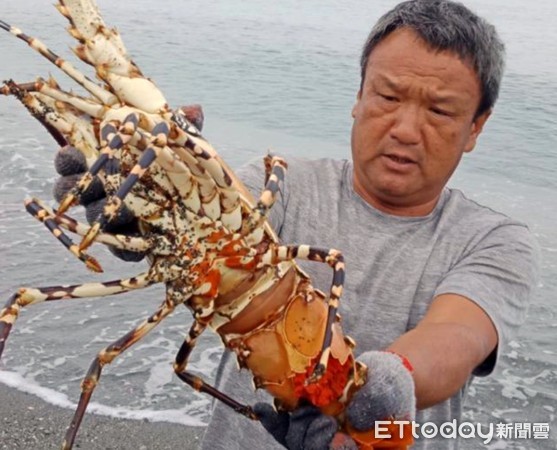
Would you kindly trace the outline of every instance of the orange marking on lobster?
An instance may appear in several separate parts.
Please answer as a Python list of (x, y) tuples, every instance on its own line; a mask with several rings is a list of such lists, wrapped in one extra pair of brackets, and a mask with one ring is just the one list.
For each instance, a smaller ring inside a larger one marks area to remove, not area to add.
[(348, 361), (343, 365), (336, 358), (331, 358), (328, 365), (325, 374), (315, 383), (307, 383), (307, 380), (313, 372), (314, 367), (318, 362), (319, 358), (315, 358), (313, 363), (307, 369), (305, 373), (301, 374), (296, 374), (294, 378), (294, 387), (296, 395), (303, 399), (307, 399), (309, 402), (318, 407), (324, 407), (332, 404), (337, 401), (342, 394), (349, 379), (349, 375), (352, 369), (352, 361)]
[(387, 436), (390, 435), (390, 438), (375, 437), (373, 433), (359, 431), (348, 425), (346, 430), (358, 445), (360, 450), (373, 450), (380, 449), (403, 450), (407, 450), (409, 446), (413, 444), (412, 425), (409, 423), (403, 424), (401, 428), (398, 424), (391, 423), (383, 425), (381, 425), (381, 435)]
[(253, 271), (257, 265), (257, 261), (254, 259), (250, 259), (248, 263), (244, 262), (244, 258), (241, 256), (233, 256), (226, 258), (225, 263), (226, 267), (233, 268), (243, 269), (249, 271)]

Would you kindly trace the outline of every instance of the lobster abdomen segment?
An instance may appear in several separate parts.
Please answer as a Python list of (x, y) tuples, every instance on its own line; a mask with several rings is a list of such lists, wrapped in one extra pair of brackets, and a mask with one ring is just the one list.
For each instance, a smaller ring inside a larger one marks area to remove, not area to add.
[(336, 415), (343, 410), (354, 389), (364, 383), (365, 371), (358, 368), (352, 352), (353, 342), (344, 336), (336, 318), (332, 328), (332, 340), (329, 352), (327, 370), (317, 381), (309, 383), (309, 378), (320, 359), (327, 326), (328, 304), (323, 293), (313, 288), (304, 274), (291, 264), (288, 271), (268, 289), (253, 297), (243, 310), (230, 321), (216, 329), (228, 347), (236, 353), (240, 365), (253, 373), (256, 387), (265, 389), (274, 397), (280, 407), (288, 410), (296, 408), (302, 400), (310, 402), (330, 414)]

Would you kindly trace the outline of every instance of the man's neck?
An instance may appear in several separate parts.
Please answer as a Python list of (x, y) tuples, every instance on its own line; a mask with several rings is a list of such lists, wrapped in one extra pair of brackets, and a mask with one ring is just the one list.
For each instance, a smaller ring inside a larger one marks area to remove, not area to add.
[(393, 202), (389, 202), (379, 198), (365, 191), (354, 181), (354, 190), (360, 197), (370, 205), (383, 213), (396, 216), (407, 217), (421, 217), (426, 216), (433, 211), (439, 200), (440, 194), (428, 201), (414, 205), (415, 204), (400, 204)]

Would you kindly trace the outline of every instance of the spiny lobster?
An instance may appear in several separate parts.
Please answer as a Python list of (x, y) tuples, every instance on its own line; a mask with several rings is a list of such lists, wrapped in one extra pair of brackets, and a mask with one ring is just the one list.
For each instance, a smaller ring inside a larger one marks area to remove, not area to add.
[[(72, 145), (86, 157), (88, 171), (62, 200), (56, 211), (36, 198), (25, 200), (26, 210), (43, 223), (60, 242), (92, 271), (102, 272), (100, 264), (85, 251), (94, 242), (148, 255), (149, 270), (134, 277), (99, 283), (19, 289), (0, 312), (0, 357), (11, 329), (22, 308), (42, 301), (108, 296), (164, 282), (167, 296), (157, 310), (139, 325), (97, 354), (82, 383), (80, 400), (62, 446), (72, 448), (81, 421), (104, 366), (151, 331), (181, 303), (193, 312), (194, 322), (174, 361), (174, 369), (179, 378), (195, 389), (210, 394), (251, 419), (258, 419), (252, 408), (230, 398), (187, 370), (188, 359), (201, 333), (208, 327), (217, 332), (226, 347), (236, 353), (240, 366), (252, 371), (256, 388), (264, 388), (274, 396), (276, 407), (290, 411), (306, 400), (338, 418), (341, 428), (347, 429), (342, 412), (355, 391), (365, 382), (367, 368), (353, 358), (354, 341), (343, 335), (337, 310), (344, 280), (344, 264), (340, 251), (281, 244), (266, 219), (288, 167), (283, 159), (269, 155), (264, 159), (266, 184), (257, 202), (182, 111), (171, 111), (162, 93), (130, 59), (117, 31), (106, 26), (93, 0), (60, 0), (56, 7), (70, 22), (69, 34), (80, 43), (74, 50), (77, 56), (92, 67), (103, 85), (98, 85), (39, 41), (0, 20), (0, 27), (22, 40), (61, 69), (91, 95), (86, 97), (62, 90), (53, 78), (21, 84), (9, 80), (0, 89), (4, 95), (14, 95), (40, 121), (60, 145)], [(104, 210), (92, 226), (81, 224), (64, 213), (77, 204), (96, 176), (101, 180), (108, 197)], [(310, 280), (295, 262), (295, 258), (327, 263), (333, 270), (333, 282), (328, 296), (313, 288)], [(139, 221), (141, 235), (132, 237), (103, 231), (125, 206)], [(351, 433), (363, 448), (378, 448), (391, 443), (374, 438), (373, 433)], [(80, 244), (73, 243), (66, 231), (82, 236)]]

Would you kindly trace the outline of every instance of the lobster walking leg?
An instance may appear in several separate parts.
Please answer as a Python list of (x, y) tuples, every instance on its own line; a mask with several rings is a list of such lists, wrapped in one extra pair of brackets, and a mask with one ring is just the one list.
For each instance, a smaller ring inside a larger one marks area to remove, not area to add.
[(229, 406), (239, 413), (253, 420), (257, 420), (257, 416), (250, 406), (241, 404), (207, 383), (199, 377), (186, 370), (189, 357), (195, 346), (197, 339), (206, 328), (207, 325), (195, 319), (189, 332), (180, 349), (176, 357), (174, 365), (174, 369), (178, 377), (194, 389), (200, 392), (206, 393)]
[(38, 199), (25, 200), (25, 208), (33, 217), (42, 222), (49, 230), (72, 254), (85, 263), (86, 267), (95, 272), (102, 272), (102, 268), (95, 258), (82, 252), (76, 244), (62, 231), (59, 226), (54, 215), (49, 214), (47, 210), (41, 205)]
[(136, 130), (139, 120), (136, 114), (131, 114), (126, 117), (118, 130), (111, 122), (102, 127), (101, 134), (102, 141), (106, 143), (100, 151), (100, 156), (79, 181), (75, 188), (70, 191), (60, 203), (57, 214), (63, 214), (72, 206), (78, 203), (81, 196), (91, 184), (96, 176), (104, 166), (112, 160), (116, 151), (120, 149), (129, 142)]
[(104, 365), (109, 364), (118, 356), (146, 335), (157, 325), (175, 309), (175, 305), (170, 301), (165, 301), (158, 310), (138, 326), (116, 341), (98, 353), (97, 357), (93, 361), (81, 385), (81, 391), (82, 391), (78, 405), (71, 423), (67, 431), (63, 444), (63, 449), (71, 449), (84, 414), (93, 392), (99, 380)]
[[(149, 238), (130, 236), (121, 234), (103, 233), (98, 234), (95, 239), (96, 242), (127, 251), (138, 252), (145, 252), (153, 248), (153, 243)], [(56, 217), (56, 221), (59, 226), (81, 236), (85, 236), (89, 230), (90, 226), (79, 222), (68, 216), (63, 215)], [(46, 210), (48, 214), (54, 216), (55, 212), (51, 211), (39, 202), (37, 203)], [(160, 250), (160, 254), (164, 254), (161, 248)]]
[[(36, 219), (44, 223), (47, 221), (55, 221), (48, 228), (52, 231), (51, 227), (56, 230), (56, 226), (66, 229), (80, 236), (85, 236), (90, 229), (90, 225), (85, 225), (66, 215), (58, 215), (57, 212), (51, 209), (38, 199), (33, 199), (28, 203), (32, 203), (32, 207), (31, 212)], [(95, 241), (103, 244), (108, 245), (124, 250), (136, 252), (144, 252), (152, 248), (153, 244), (150, 240), (142, 237), (133, 237), (125, 235), (106, 233), (100, 233), (96, 236)], [(64, 242), (71, 242), (71, 239), (59, 228), (53, 233), (65, 246)]]
[(286, 161), (282, 158), (268, 155), (265, 160), (266, 172), (266, 181), (265, 188), (261, 194), (256, 206), (248, 218), (242, 231), (242, 235), (250, 234), (260, 226), (267, 216), (276, 199), (276, 195), (279, 191), (280, 185), (283, 181), (287, 167)]
[(108, 296), (146, 287), (154, 283), (149, 278), (147, 272), (134, 277), (101, 283), (88, 283), (69, 286), (54, 286), (39, 288), (21, 288), (11, 296), (5, 306), (0, 312), (0, 358), (2, 355), (4, 346), (13, 325), (18, 316), (21, 309), (27, 306), (45, 301), (51, 301), (67, 299)]
[(121, 185), (116, 194), (108, 198), (103, 213), (98, 221), (92, 226), (90, 231), (83, 239), (79, 245), (80, 250), (86, 249), (94, 240), (96, 236), (106, 225), (110, 221), (115, 218), (119, 210), (123, 204), (123, 200), (140, 178), (144, 175), (148, 168), (156, 159), (159, 154), (166, 144), (166, 140), (169, 132), (169, 129), (166, 123), (162, 122), (154, 127), (152, 132), (153, 136), (152, 141), (142, 155), (137, 165), (133, 167), (131, 172)]

